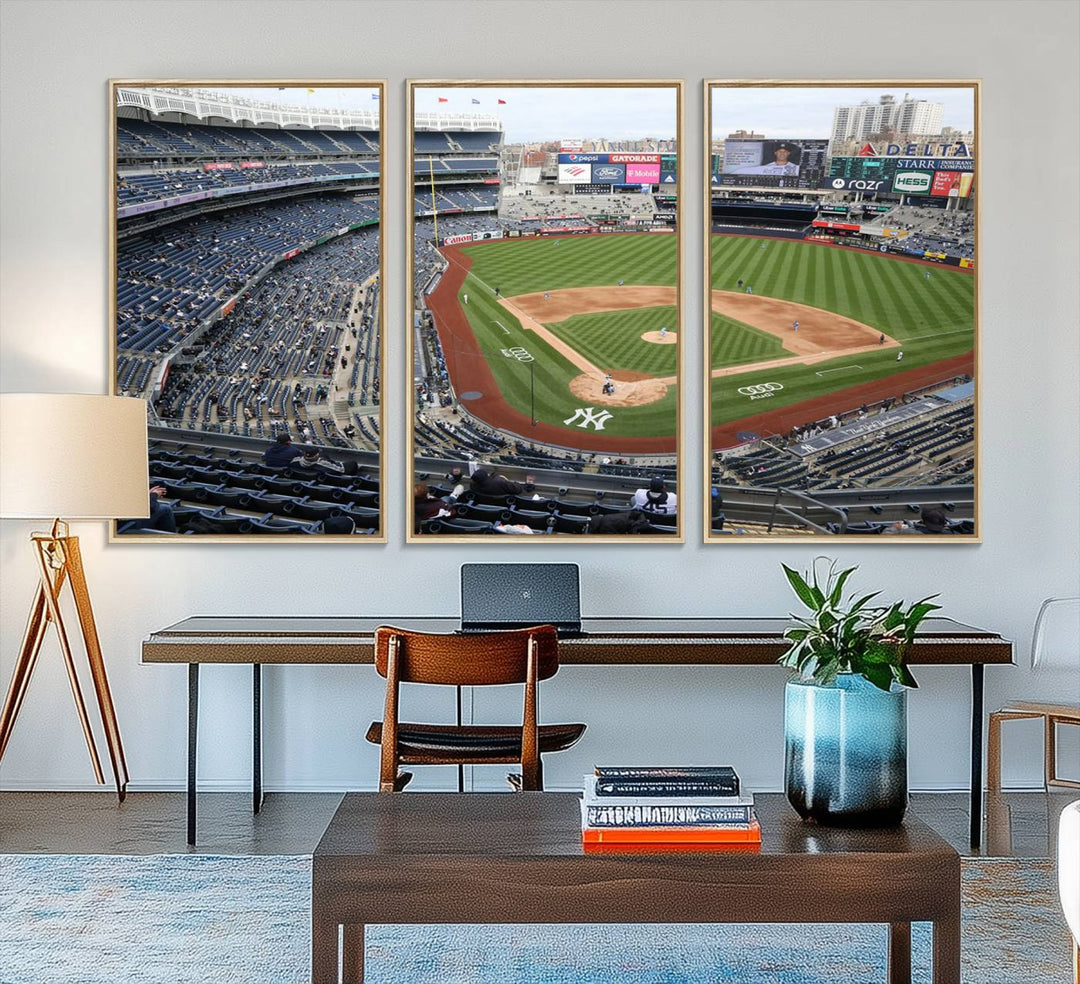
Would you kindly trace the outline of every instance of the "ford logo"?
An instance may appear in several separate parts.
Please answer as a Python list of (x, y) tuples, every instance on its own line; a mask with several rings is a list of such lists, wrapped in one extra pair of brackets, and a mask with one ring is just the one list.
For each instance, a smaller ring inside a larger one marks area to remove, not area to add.
[(621, 174), (621, 170), (613, 167), (599, 167), (594, 169), (594, 177), (619, 177)]

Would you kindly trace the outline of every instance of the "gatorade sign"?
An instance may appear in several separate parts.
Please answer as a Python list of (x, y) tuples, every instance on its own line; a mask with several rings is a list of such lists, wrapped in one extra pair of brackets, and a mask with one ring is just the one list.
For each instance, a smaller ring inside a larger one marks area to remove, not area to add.
[(933, 172), (911, 171), (903, 171), (896, 174), (893, 180), (893, 192), (900, 194), (929, 194), (934, 176)]

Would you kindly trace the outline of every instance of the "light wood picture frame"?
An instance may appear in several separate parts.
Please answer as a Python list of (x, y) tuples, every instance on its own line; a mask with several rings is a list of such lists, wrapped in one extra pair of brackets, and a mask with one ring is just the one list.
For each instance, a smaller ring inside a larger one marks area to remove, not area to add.
[(979, 484), (979, 198), (980, 82), (968, 80), (704, 80), (704, 142), (704, 528), (706, 543), (805, 542), (810, 536), (854, 543), (981, 543)]
[(386, 360), (385, 209), (385, 80), (191, 80), (159, 79), (109, 81), (109, 141), (110, 393), (148, 399), (152, 518), (110, 523), (111, 542), (386, 543), (383, 370)]
[(680, 408), (683, 346), (681, 213), (683, 84), (677, 80), (570, 80), (410, 80), (407, 84), (407, 218), (409, 362), (407, 542), (411, 543), (626, 542), (630, 533), (646, 533), (634, 542), (682, 543), (685, 529)]

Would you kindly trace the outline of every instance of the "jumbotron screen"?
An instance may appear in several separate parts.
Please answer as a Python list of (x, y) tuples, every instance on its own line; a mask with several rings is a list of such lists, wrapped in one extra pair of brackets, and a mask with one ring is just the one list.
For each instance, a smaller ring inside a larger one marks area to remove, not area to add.
[(825, 173), (825, 166), (828, 149), (828, 139), (801, 139), (729, 138), (724, 141), (724, 156), (717, 183), (725, 185), (790, 187), (797, 188), (818, 188)]
[(873, 156), (833, 157), (826, 186), (838, 191), (856, 191), (939, 197), (953, 197), (966, 198), (971, 195), (974, 176), (974, 159), (968, 158)]

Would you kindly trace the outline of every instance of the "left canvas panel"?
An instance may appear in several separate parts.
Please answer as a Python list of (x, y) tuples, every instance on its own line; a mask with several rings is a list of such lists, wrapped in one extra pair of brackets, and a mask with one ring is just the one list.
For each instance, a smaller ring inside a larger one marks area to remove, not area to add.
[(148, 400), (150, 519), (117, 520), (112, 535), (118, 540), (196, 540), (385, 542), (381, 446), (385, 323), (383, 271), (383, 133), (385, 83), (377, 81), (112, 82), (110, 88), (111, 392)]

